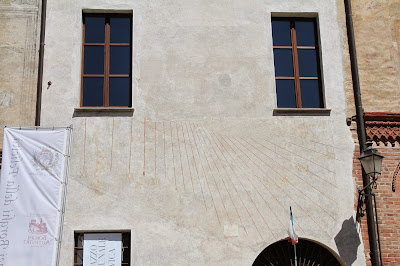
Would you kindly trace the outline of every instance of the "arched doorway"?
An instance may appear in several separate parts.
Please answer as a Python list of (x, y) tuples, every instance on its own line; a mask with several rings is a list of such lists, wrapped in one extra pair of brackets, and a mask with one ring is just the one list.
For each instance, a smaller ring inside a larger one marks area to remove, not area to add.
[[(304, 239), (300, 239), (296, 246), (296, 250), (298, 266), (340, 266), (342, 265), (338, 260), (329, 250), (322, 246), (314, 242)], [(294, 249), (291, 243), (286, 240), (282, 240), (269, 246), (262, 251), (258, 256), (254, 262), (252, 266), (259, 266), (263, 265), (274, 266), (294, 266)]]

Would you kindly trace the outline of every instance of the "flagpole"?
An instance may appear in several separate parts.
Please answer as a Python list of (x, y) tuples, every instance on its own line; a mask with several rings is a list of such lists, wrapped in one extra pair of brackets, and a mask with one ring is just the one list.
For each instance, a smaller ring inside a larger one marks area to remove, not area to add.
[[(292, 228), (294, 228), (294, 225), (292, 212), (291, 205), (290, 207), (290, 219), (292, 224)], [(293, 245), (294, 247), (295, 263), (295, 266), (297, 266), (297, 259), (296, 248), (296, 244)]]

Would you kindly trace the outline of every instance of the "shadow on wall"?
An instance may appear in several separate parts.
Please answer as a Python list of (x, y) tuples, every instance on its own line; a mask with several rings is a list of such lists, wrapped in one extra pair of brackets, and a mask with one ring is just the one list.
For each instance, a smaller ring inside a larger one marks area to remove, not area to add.
[(349, 219), (344, 221), (341, 229), (334, 239), (340, 256), (347, 265), (351, 265), (356, 260), (357, 256), (357, 251), (358, 247), (361, 243), (356, 224), (352, 216)]

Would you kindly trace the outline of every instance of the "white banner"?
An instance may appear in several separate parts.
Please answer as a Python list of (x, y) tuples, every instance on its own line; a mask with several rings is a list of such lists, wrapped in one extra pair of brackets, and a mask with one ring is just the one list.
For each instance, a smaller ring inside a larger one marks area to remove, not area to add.
[(64, 171), (67, 129), (46, 130), (42, 129), (26, 129), (4, 128), (3, 155), (0, 186), (0, 266), (15, 266), (19, 265), (42, 266), (54, 265), (56, 255), (57, 239), (61, 205), (62, 185)]
[(88, 234), (84, 234), (83, 265), (86, 266), (121, 266), (122, 233), (103, 233), (99, 234), (95, 233), (90, 233)]

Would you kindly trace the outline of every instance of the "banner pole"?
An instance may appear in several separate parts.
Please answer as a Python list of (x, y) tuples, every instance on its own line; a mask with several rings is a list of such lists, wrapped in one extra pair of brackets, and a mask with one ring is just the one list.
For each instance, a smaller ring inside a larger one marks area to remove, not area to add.
[(69, 170), (70, 156), (71, 152), (72, 134), (73, 126), (72, 124), (68, 127), (69, 129), (69, 135), (68, 146), (67, 159), (65, 171), (64, 186), (64, 190), (62, 202), (61, 220), (60, 223), (58, 237), (58, 244), (57, 251), (56, 266), (59, 266), (60, 258), (61, 244), (63, 229), (64, 218), (66, 201), (67, 186), (68, 180)]
[(297, 258), (296, 249), (296, 245), (294, 245), (294, 249), (295, 259), (295, 266), (297, 266)]
[(42, 129), (70, 129), (71, 127), (72, 126), (64, 127), (57, 127), (53, 126), (51, 127), (35, 126), (26, 126), (4, 125), (0, 125), (0, 128), (7, 128), (24, 129), (37, 129), (35, 130)]

